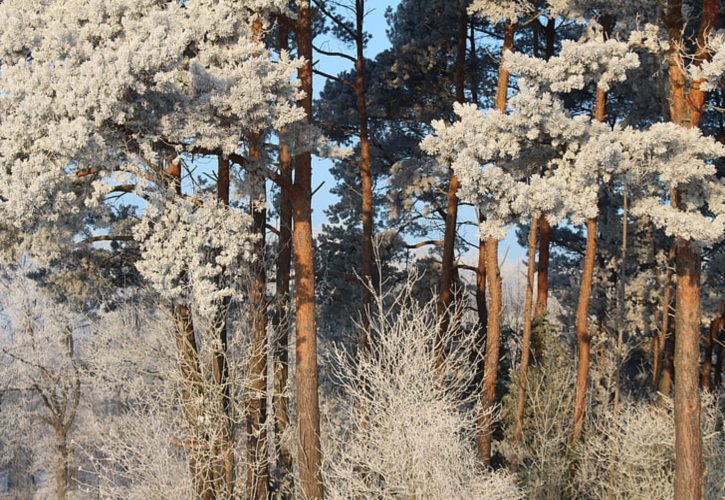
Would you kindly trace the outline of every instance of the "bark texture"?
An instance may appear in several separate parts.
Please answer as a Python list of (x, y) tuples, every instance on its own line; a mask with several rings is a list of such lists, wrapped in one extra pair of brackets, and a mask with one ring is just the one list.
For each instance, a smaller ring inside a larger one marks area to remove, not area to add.
[[(676, 374), (675, 393), (675, 464), (674, 497), (678, 500), (703, 498), (702, 438), (700, 428), (699, 347), (701, 318), (700, 303), (700, 273), (701, 259), (699, 251), (692, 242), (676, 237), (675, 254), (677, 281), (675, 313), (675, 345), (674, 362)], [(687, 128), (698, 127), (704, 108), (706, 94), (700, 81), (688, 81), (685, 71), (686, 66), (682, 52), (685, 23), (682, 0), (671, 0), (664, 6), (663, 20), (667, 30), (670, 46), (668, 57), (669, 68), (668, 72), (670, 105), (670, 117), (673, 122)], [(697, 35), (697, 49), (691, 64), (698, 65), (709, 58), (706, 41), (711, 31), (715, 28), (720, 9), (720, 0), (704, 0)], [(681, 194), (676, 188), (671, 202), (676, 208)]]
[(570, 438), (570, 442), (575, 442), (581, 434), (586, 404), (590, 356), (590, 344), (591, 338), (589, 334), (588, 315), (589, 305), (591, 296), (597, 244), (597, 219), (588, 219), (586, 224), (587, 232), (587, 237), (581, 284), (576, 316), (577, 348), (578, 355), (577, 362), (577, 373), (575, 391), (574, 414)]
[[(293, 238), (296, 302), (296, 363), (295, 375), (299, 440), (297, 466), (301, 492), (308, 500), (324, 498), (321, 473), (320, 424), (318, 382), (317, 341), (315, 297), (314, 253), (311, 215), (312, 181), (311, 154), (306, 152), (298, 155), (295, 162), (295, 177), (292, 189), (293, 225)], [(308, 122), (312, 121), (312, 85), (313, 77), (312, 60), (312, 19), (310, 0), (302, 0), (298, 5), (299, 9), (296, 27), (298, 55), (306, 60), (297, 73), (305, 96), (300, 103), (306, 113)]]

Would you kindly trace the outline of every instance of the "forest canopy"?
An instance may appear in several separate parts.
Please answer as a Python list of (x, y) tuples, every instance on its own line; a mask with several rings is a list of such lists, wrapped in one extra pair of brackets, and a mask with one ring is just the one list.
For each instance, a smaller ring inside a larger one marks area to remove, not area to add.
[(691, 500), (725, 498), (725, 401), (722, 382), (725, 335), (725, 18), (721, 0), (400, 0), (388, 3), (383, 27), (372, 14), (384, 3), (361, 0), (0, 0), (0, 496), (9, 498), (220, 499), (388, 499), (638, 498)]

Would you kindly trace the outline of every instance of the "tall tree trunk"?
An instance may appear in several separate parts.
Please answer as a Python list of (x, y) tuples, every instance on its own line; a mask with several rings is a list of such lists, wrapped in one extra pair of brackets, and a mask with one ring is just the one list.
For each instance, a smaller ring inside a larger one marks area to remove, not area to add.
[(523, 325), (523, 334), (521, 350), (521, 361), (518, 376), (518, 387), (514, 434), (514, 467), (516, 468), (520, 462), (520, 450), (523, 434), (523, 424), (525, 408), (527, 384), (527, 376), (530, 354), (532, 320), (531, 316), (532, 310), (534, 278), (536, 263), (537, 221), (538, 217), (532, 217), (529, 231), (528, 248), (527, 283), (525, 298)]
[[(250, 371), (247, 425), (247, 499), (266, 499), (268, 495), (268, 453), (266, 433), (267, 394), (267, 328), (268, 318), (267, 313), (265, 252), (266, 244), (266, 190), (264, 178), (259, 177), (250, 201), (253, 221), (253, 232), (258, 238), (255, 244), (255, 253), (257, 260), (254, 264), (254, 275), (249, 292), (250, 317), (253, 334), (253, 341), (250, 356)], [(261, 157), (259, 138), (254, 137), (250, 142), (250, 159), (257, 160)]]
[[(318, 386), (314, 258), (311, 210), (312, 190), (312, 164), (310, 152), (303, 152), (296, 157), (292, 202), (294, 223), (293, 232), (293, 245), (295, 261), (296, 321), (296, 369), (295, 373), (297, 410), (299, 437), (298, 471), (301, 490), (305, 498), (310, 500), (324, 498), (321, 473), (320, 422)], [(297, 73), (305, 95), (300, 104), (306, 113), (308, 122), (312, 121), (312, 84), (313, 80), (312, 23), (310, 0), (301, 0), (298, 4), (297, 37), (298, 55), (306, 60)]]
[[(479, 340), (476, 345), (482, 350), (484, 349), (488, 314), (486, 294), (486, 271), (485, 240), (479, 237), (478, 248), (478, 254), (476, 278), (475, 298), (477, 310), (479, 331)], [(469, 24), (470, 29), (469, 33), (470, 51), (472, 60), (470, 69), (472, 102), (479, 104), (478, 85), (478, 63), (475, 32), (475, 21), (471, 20)], [(483, 363), (480, 359), (475, 380), (477, 381), (481, 380), (483, 376)], [(478, 223), (480, 224), (485, 220), (485, 216), (479, 209), (476, 213)]]
[[(590, 358), (590, 340), (588, 320), (588, 312), (592, 289), (597, 247), (597, 218), (591, 218), (586, 221), (587, 238), (576, 318), (576, 325), (578, 354), (573, 423), (570, 436), (570, 443), (575, 442), (580, 436), (582, 429), (586, 404)], [(606, 117), (606, 94), (602, 89), (597, 89), (594, 117), (598, 122), (604, 122)], [(609, 20), (603, 18), (602, 23), (604, 27), (604, 38), (607, 39), (611, 28)]]
[[(537, 270), (537, 296), (534, 314), (537, 322), (541, 322), (542, 318), (546, 315), (548, 308), (548, 295), (549, 283), (548, 276), (550, 256), (550, 249), (551, 227), (545, 215), (542, 214), (539, 221), (539, 258)], [(555, 19), (550, 17), (545, 28), (545, 60), (549, 60), (554, 55), (555, 47)]]
[(486, 239), (486, 265), (488, 272), (489, 312), (488, 318), (486, 344), (484, 360), (484, 376), (481, 400), (480, 414), (478, 420), (477, 442), (479, 458), (484, 466), (490, 466), (491, 453), (493, 416), (500, 349), (500, 331), (502, 304), (501, 277), (498, 262), (498, 240), (492, 239)]
[[(478, 259), (477, 263), (476, 286), (476, 300), (478, 320), (481, 338), (480, 347), (483, 348), (485, 340), (485, 336), (488, 319), (488, 310), (486, 296), (486, 273), (487, 275), (486, 264), (485, 240), (479, 237)], [(484, 216), (479, 210), (477, 214), (479, 224), (484, 221)]]
[[(448, 339), (444, 337), (449, 329), (452, 299), (454, 295), (453, 288), (454, 265), (458, 207), (459, 201), (457, 194), (461, 183), (451, 169), (449, 178), (443, 248), (441, 278), (437, 310), (438, 316), (441, 318), (437, 345), (437, 362), (439, 369), (444, 362), (445, 348)], [(467, 43), (467, 37), (468, 15), (465, 7), (460, 14), (457, 41), (457, 54), (455, 66), (455, 97), (457, 102), (461, 103), (465, 102), (465, 59)]]
[(374, 217), (372, 177), (372, 157), (370, 147), (366, 93), (365, 59), (364, 55), (365, 41), (364, 25), (365, 5), (365, 0), (356, 0), (356, 60), (355, 64), (356, 72), (355, 88), (358, 112), (361, 155), (360, 170), (362, 193), (362, 210), (361, 214), (363, 230), (362, 235), (362, 277), (364, 281), (362, 288), (362, 314), (363, 328), (361, 332), (360, 349), (367, 350), (369, 341), (369, 317), (372, 298), (370, 287), (372, 285), (374, 252), (373, 245)]
[(678, 240), (676, 244), (676, 269), (677, 275), (675, 329), (677, 333), (675, 340), (675, 365), (677, 376), (675, 387), (675, 430), (676, 452), (675, 477), (675, 499), (702, 499), (702, 477), (703, 473), (702, 454), (702, 442), (700, 422), (699, 351), (700, 325), (700, 255), (689, 242)]
[(63, 429), (56, 429), (56, 436), (58, 455), (58, 459), (55, 471), (55, 476), (56, 496), (57, 500), (66, 500), (69, 488), (70, 467), (69, 458), (69, 451), (67, 442), (67, 438)]
[[(234, 462), (232, 438), (232, 421), (231, 414), (232, 410), (227, 360), (227, 317), (230, 300), (226, 297), (221, 303), (212, 325), (214, 332), (218, 337), (218, 348), (214, 355), (212, 371), (221, 405), (218, 412), (219, 442), (215, 451), (219, 456), (214, 458), (219, 461), (220, 465), (216, 480), (220, 492), (231, 495), (233, 490), (234, 480)], [(227, 158), (219, 157), (218, 161), (217, 184), (217, 200), (228, 207), (230, 196), (230, 164)]]
[(540, 234), (539, 243), (539, 257), (537, 269), (537, 296), (534, 314), (538, 322), (546, 315), (548, 308), (548, 275), (550, 255), (550, 249), (551, 227), (545, 215), (542, 215), (539, 220), (539, 230)]
[[(701, 258), (698, 250), (692, 242), (677, 237), (675, 244), (677, 281), (675, 315), (675, 350), (674, 361), (676, 373), (675, 394), (675, 463), (674, 496), (677, 500), (702, 498), (703, 489), (702, 439), (700, 427), (699, 354), (700, 324), (700, 274)], [(662, 14), (670, 42), (668, 78), (670, 95), (670, 117), (673, 122), (687, 128), (698, 127), (703, 112), (706, 95), (701, 81), (695, 81), (688, 85), (681, 48), (685, 23), (682, 11), (682, 0), (671, 0)], [(720, 0), (704, 0), (697, 38), (697, 51), (694, 58), (694, 64), (699, 64), (708, 58), (706, 41), (711, 30), (715, 28), (720, 8)], [(672, 203), (675, 208), (679, 205), (680, 192), (676, 190)]]
[(575, 442), (581, 434), (586, 404), (590, 355), (590, 337), (588, 329), (588, 310), (591, 296), (597, 244), (597, 220), (593, 218), (586, 221), (587, 235), (586, 246), (576, 318), (576, 325), (578, 352), (573, 424), (570, 436), (570, 442)]
[[(183, 383), (181, 391), (182, 403), (186, 419), (195, 433), (188, 455), (188, 461), (194, 489), (197, 497), (206, 500), (214, 499), (214, 473), (206, 436), (201, 436), (198, 427), (199, 418), (204, 410), (200, 405), (203, 405), (203, 384), (201, 376), (198, 355), (198, 348), (196, 340), (192, 312), (189, 304), (181, 303), (172, 305), (172, 312), (174, 319), (175, 337)], [(169, 176), (171, 185), (179, 197), (182, 193), (181, 178), (181, 162), (170, 160), (166, 170)]]
[[(501, 335), (502, 285), (498, 259), (498, 240), (488, 238), (485, 243), (489, 301), (486, 344), (484, 363), (484, 377), (482, 391), (480, 413), (478, 421), (479, 426), (477, 439), (479, 458), (484, 466), (489, 466), (491, 457), (492, 431), (491, 427), (493, 423), (492, 414), (495, 401), (495, 392), (497, 380)], [(496, 98), (496, 109), (502, 112), (506, 112), (509, 77), (509, 72), (504, 65), (505, 53), (514, 49), (514, 43), (515, 25), (510, 21), (506, 21), (504, 32), (504, 41), (502, 49), (502, 56), (499, 68)]]
[[(275, 420), (275, 435), (277, 439), (277, 465), (285, 483), (292, 477), (292, 458), (289, 448), (280, 438), (287, 430), (289, 423), (289, 398), (288, 394), (289, 366), (290, 279), (292, 252), (292, 208), (289, 191), (282, 188), (279, 200), (279, 231), (276, 264), (276, 275), (274, 327), (275, 336), (274, 355), (276, 362), (274, 372), (274, 394), (273, 401)], [(279, 156), (279, 175), (287, 185), (292, 185), (292, 158), (290, 154), (288, 132), (284, 129), (280, 133)], [(279, 18), (279, 50), (289, 50), (289, 27), (287, 18)], [(280, 485), (280, 489), (292, 486), (290, 484)]]
[(613, 411), (615, 419), (618, 415), (620, 399), (620, 373), (623, 360), (624, 338), (626, 326), (626, 279), (627, 267), (628, 239), (629, 195), (626, 183), (623, 188), (622, 238), (621, 247), (621, 257), (619, 277), (617, 284), (617, 293), (618, 297), (617, 304), (618, 313), (617, 326), (616, 361), (614, 380), (614, 407)]
[[(671, 303), (672, 275), (670, 262), (674, 256), (674, 250), (671, 246), (669, 253), (668, 261), (666, 265), (664, 282), (662, 284), (663, 291), (662, 310), (659, 330), (653, 338), (652, 382), (652, 390), (658, 390), (663, 370), (663, 360), (665, 349), (666, 340), (668, 335), (669, 321), (669, 311)], [(660, 271), (658, 275), (657, 283), (660, 284)]]

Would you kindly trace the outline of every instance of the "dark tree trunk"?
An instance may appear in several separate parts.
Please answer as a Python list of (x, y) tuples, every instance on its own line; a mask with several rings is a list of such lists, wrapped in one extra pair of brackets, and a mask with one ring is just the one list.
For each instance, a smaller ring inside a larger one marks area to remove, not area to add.
[[(454, 297), (453, 282), (458, 208), (459, 200), (457, 195), (460, 185), (458, 178), (451, 169), (450, 173), (447, 200), (442, 263), (441, 280), (437, 309), (438, 314), (441, 319), (439, 328), (438, 345), (438, 367), (442, 366), (445, 356), (444, 352), (448, 339), (444, 338), (448, 330), (450, 322), (451, 306)], [(455, 66), (455, 97), (457, 102), (461, 103), (465, 102), (465, 74), (468, 16), (467, 12), (464, 8), (460, 15), (459, 27), (457, 39), (457, 54)]]
[[(266, 499), (268, 495), (268, 452), (266, 430), (267, 402), (267, 351), (268, 341), (267, 336), (268, 312), (266, 292), (266, 267), (265, 263), (266, 233), (266, 189), (264, 179), (260, 177), (255, 181), (260, 183), (250, 201), (253, 221), (253, 232), (258, 238), (255, 245), (256, 260), (253, 267), (254, 273), (249, 292), (250, 316), (253, 338), (252, 349), (250, 355), (250, 371), (247, 424), (247, 499)], [(251, 142), (250, 155), (251, 160), (259, 160), (261, 153), (257, 137)]]
[(361, 152), (360, 171), (362, 194), (362, 210), (361, 214), (363, 230), (362, 235), (362, 277), (364, 281), (362, 288), (362, 314), (363, 328), (361, 332), (360, 346), (361, 350), (367, 350), (369, 341), (369, 317), (372, 300), (370, 286), (372, 286), (374, 253), (373, 242), (374, 220), (372, 171), (372, 157), (369, 138), (365, 72), (365, 59), (364, 55), (365, 39), (364, 26), (365, 0), (356, 0), (356, 41), (356, 60), (355, 64), (356, 72), (355, 89), (357, 102), (359, 125), (359, 135)]
[[(277, 438), (277, 454), (279, 471), (284, 481), (292, 477), (292, 457), (289, 449), (279, 438), (285, 433), (289, 425), (289, 398), (288, 394), (289, 366), (290, 283), (292, 251), (292, 208), (289, 191), (283, 188), (280, 193), (278, 249), (276, 263), (276, 275), (274, 327), (275, 337), (274, 349), (275, 367), (274, 396), (275, 434)], [(287, 131), (283, 130), (280, 134), (279, 154), (280, 176), (287, 185), (292, 185), (292, 158), (290, 154)], [(288, 20), (283, 18), (279, 22), (279, 49), (289, 50), (289, 35)]]

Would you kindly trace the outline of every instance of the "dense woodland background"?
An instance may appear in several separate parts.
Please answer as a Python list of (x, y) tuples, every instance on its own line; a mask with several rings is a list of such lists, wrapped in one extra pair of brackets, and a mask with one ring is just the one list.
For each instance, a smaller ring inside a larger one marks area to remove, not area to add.
[[(0, 0), (0, 497), (9, 498), (219, 499), (224, 498), (417, 498), (422, 499), (725, 498), (725, 443), (722, 378), (725, 335), (725, 13), (721, 0), (401, 0), (386, 12), (388, 49), (371, 55), (368, 11), (382, 6), (366, 0)], [(312, 225), (312, 200), (319, 195), (312, 160), (335, 179), (322, 228)], [(521, 262), (500, 243), (513, 233), (527, 253)]]

